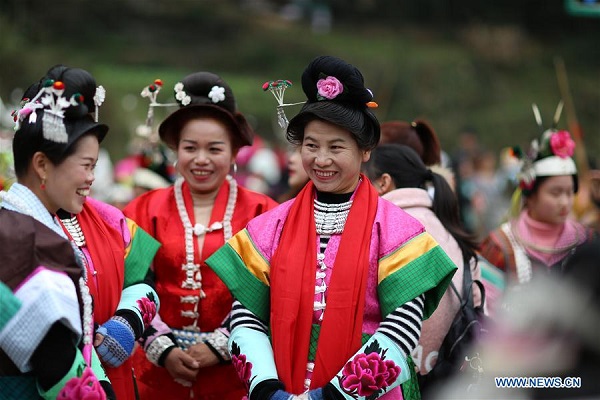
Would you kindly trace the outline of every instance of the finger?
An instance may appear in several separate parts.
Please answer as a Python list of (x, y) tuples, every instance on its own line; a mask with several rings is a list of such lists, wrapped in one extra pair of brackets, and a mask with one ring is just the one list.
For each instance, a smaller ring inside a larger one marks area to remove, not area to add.
[(96, 332), (94, 342), (93, 344), (95, 348), (96, 347), (100, 345), (103, 341), (104, 340), (104, 336)]
[(176, 380), (174, 381), (186, 387), (190, 387), (192, 386), (192, 382), (187, 381), (179, 378), (173, 380)]
[(180, 359), (180, 360), (185, 367), (192, 369), (198, 369), (200, 365), (193, 357), (188, 354), (184, 353), (182, 353)]

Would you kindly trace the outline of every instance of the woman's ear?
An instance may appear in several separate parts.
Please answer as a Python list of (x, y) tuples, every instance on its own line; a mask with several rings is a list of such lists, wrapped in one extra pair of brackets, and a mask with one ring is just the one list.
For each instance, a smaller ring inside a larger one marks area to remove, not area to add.
[(35, 152), (32, 158), (32, 169), (40, 180), (44, 180), (47, 178), (47, 174), (49, 165), (49, 160), (46, 155), (41, 152)]
[(388, 173), (383, 173), (379, 179), (379, 183), (377, 187), (378, 192), (382, 195), (387, 193), (395, 189), (396, 189), (394, 182), (392, 178)]

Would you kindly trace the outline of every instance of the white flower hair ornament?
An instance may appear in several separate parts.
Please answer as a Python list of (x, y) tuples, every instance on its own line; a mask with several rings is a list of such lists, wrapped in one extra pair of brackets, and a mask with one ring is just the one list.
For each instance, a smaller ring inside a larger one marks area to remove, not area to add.
[(96, 88), (96, 90), (95, 94), (93, 98), (95, 106), (95, 110), (94, 119), (95, 122), (98, 122), (99, 116), (99, 109), (105, 100), (106, 92), (105, 88), (101, 85)]
[(208, 94), (208, 96), (214, 104), (225, 100), (226, 96), (225, 95), (225, 88), (220, 86), (213, 86)]
[(186, 106), (190, 104), (191, 102), (191, 97), (184, 91), (184, 87), (183, 83), (179, 82), (177, 83), (176, 83), (174, 87), (175, 95), (176, 100), (178, 100), (182, 106)]
[(63, 96), (65, 86), (62, 81), (56, 81), (49, 79), (43, 83), (43, 86), (33, 99), (23, 99), (21, 109), (13, 112), (13, 116), (15, 123), (15, 130), (20, 129), (22, 122), (28, 117), (28, 123), (37, 123), (37, 109), (44, 109), (44, 114), (42, 122), (43, 137), (47, 140), (57, 143), (68, 143), (68, 135), (64, 123), (64, 111), (71, 106), (75, 106), (83, 102), (83, 96), (79, 93), (73, 94), (69, 100)]

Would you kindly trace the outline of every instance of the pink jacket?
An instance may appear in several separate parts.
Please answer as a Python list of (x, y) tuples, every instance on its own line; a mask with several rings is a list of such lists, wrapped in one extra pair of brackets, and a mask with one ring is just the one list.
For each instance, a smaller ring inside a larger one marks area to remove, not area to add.
[[(458, 269), (452, 280), (457, 289), (462, 293), (463, 271), (463, 259), (461, 250), (456, 241), (444, 227), (432, 210), (432, 201), (426, 190), (417, 188), (400, 188), (381, 196), (396, 205), (421, 222), (427, 231), (438, 243), (456, 265)], [(412, 354), (415, 363), (421, 374), (427, 374), (433, 367), (437, 359), (438, 350), (450, 326), (459, 307), (459, 300), (449, 286), (441, 300), (437, 309), (423, 324), (420, 341), (418, 345)], [(473, 279), (481, 279), (481, 272), (474, 259), (471, 263), (471, 271)], [(475, 306), (480, 304), (480, 291), (473, 285)]]

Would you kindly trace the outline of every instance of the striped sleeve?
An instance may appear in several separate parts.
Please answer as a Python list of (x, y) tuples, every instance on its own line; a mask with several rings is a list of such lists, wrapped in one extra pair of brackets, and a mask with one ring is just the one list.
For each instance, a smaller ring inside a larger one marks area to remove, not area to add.
[(387, 316), (380, 325), (377, 331), (386, 336), (391, 340), (399, 347), (406, 358), (417, 347), (421, 332), (424, 303), (424, 296), (422, 295), (399, 307)]
[(245, 327), (267, 334), (268, 329), (266, 323), (262, 322), (258, 317), (245, 307), (238, 301), (234, 300), (232, 308), (230, 324), (230, 330), (232, 331), (238, 327)]

